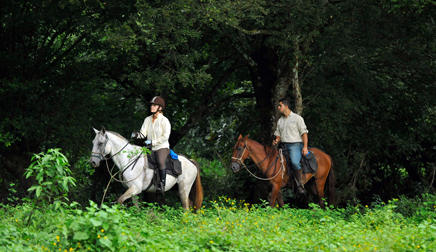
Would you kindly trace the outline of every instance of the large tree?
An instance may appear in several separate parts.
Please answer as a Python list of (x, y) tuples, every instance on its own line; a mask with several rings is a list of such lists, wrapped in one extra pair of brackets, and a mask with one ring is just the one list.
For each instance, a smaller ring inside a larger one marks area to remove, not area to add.
[(24, 179), (23, 174), (30, 161), (30, 155), (52, 147), (62, 147), (73, 156), (77, 155), (84, 146), (80, 139), (84, 139), (84, 126), (89, 128), (92, 116), (102, 115), (103, 106), (109, 106), (109, 101), (101, 102), (105, 96), (99, 94), (111, 81), (98, 71), (104, 67), (105, 62), (113, 60), (104, 42), (97, 35), (108, 29), (110, 24), (114, 24), (125, 19), (133, 8), (125, 1), (88, 2), (84, 1), (16, 1), (1, 1), (0, 8), (0, 17), (2, 25), (0, 29), (0, 78), (1, 84), (0, 97), (1, 115), (0, 132), (1, 168), (5, 169), (18, 178), (25, 189), (31, 185)]

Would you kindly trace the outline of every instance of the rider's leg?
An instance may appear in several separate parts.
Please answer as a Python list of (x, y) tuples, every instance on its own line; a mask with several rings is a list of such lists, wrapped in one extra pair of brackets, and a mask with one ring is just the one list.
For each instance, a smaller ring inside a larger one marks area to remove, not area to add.
[(169, 153), (169, 149), (168, 148), (164, 148), (156, 151), (155, 152), (157, 163), (159, 171), (160, 182), (158, 187), (157, 190), (159, 192), (164, 192), (165, 190), (166, 177), (165, 162), (167, 157)]
[(288, 143), (286, 145), (288, 149), (291, 160), (293, 170), (298, 182), (297, 188), (299, 193), (303, 193), (305, 192), (304, 187), (304, 183), (302, 179), (303, 173), (303, 171), (301, 167), (301, 163), (300, 163), (302, 155), (303, 143)]

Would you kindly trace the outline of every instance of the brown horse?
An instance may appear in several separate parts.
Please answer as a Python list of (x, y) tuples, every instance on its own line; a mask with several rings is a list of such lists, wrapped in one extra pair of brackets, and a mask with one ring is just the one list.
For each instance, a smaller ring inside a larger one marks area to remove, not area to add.
[[(265, 177), (260, 179), (269, 181), (272, 187), (269, 205), (274, 208), (276, 199), (281, 207), (284, 203), (280, 192), (280, 188), (291, 187), (295, 180), (291, 180), (288, 184), (290, 176), (287, 171), (287, 165), (284, 157), (278, 149), (263, 145), (253, 140), (248, 138), (248, 134), (245, 138), (240, 135), (233, 149), (232, 161), (230, 167), (234, 172), (238, 172), (241, 166), (247, 168), (244, 162), (247, 158), (251, 158), (255, 163)], [(310, 151), (313, 152), (318, 163), (318, 168), (315, 173), (309, 173), (303, 174), (303, 180), (306, 184), (313, 177), (315, 183), (308, 183), (306, 189), (310, 189), (311, 193), (318, 197), (320, 206), (324, 209), (325, 205), (324, 199), (326, 190), (328, 193), (328, 201), (329, 205), (333, 205), (334, 201), (334, 193), (335, 179), (332, 160), (330, 156), (317, 148), (310, 148)]]

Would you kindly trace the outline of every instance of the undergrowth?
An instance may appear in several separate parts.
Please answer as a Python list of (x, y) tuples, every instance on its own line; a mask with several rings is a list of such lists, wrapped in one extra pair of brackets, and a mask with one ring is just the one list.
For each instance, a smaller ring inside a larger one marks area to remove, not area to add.
[(171, 251), (362, 251), (436, 251), (436, 196), (432, 194), (425, 194), (411, 198), (402, 197), (384, 202), (377, 197), (371, 205), (348, 204), (345, 208), (327, 207), (324, 211), (316, 204), (311, 204), (309, 209), (292, 208), (287, 205), (281, 209), (267, 207), (267, 203), (252, 205), (240, 200), (223, 196), (205, 200), (203, 206), (196, 213), (179, 208), (146, 203), (141, 204), (141, 210), (131, 207), (116, 205), (98, 205), (91, 201), (85, 205), (69, 201), (67, 195), (71, 187), (75, 186), (66, 158), (57, 150), (52, 150), (35, 155), (34, 161), (26, 174), (27, 177), (34, 177), (37, 184), (29, 189), (33, 197), (25, 199), (19, 205), (0, 205), (0, 251)]
[(420, 198), (414, 199), (419, 201), (415, 212), (401, 213), (404, 198), (371, 206), (349, 206), (345, 208), (328, 208), (322, 211), (317, 204), (311, 204), (311, 209), (296, 209), (286, 206), (280, 209), (266, 207), (267, 203), (256, 205), (250, 205), (244, 202), (222, 196), (215, 200), (206, 202), (197, 214), (182, 209), (149, 204), (143, 204), (140, 211), (133, 207), (98, 205), (92, 202), (84, 210), (76, 203), (61, 207), (36, 210), (31, 226), (25, 223), (26, 216), (32, 207), (27, 203), (15, 207), (2, 205), (0, 209), (1, 222), (3, 227), (0, 231), (0, 250), (5, 251), (155, 251), (160, 250), (183, 251), (291, 251), (299, 250), (308, 251), (431, 251), (436, 250), (436, 196), (425, 194)]

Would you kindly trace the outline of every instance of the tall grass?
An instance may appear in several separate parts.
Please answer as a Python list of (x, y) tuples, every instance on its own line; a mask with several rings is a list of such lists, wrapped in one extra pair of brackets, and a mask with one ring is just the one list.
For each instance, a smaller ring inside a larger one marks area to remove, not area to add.
[[(377, 200), (369, 206), (350, 204), (343, 208), (328, 208), (322, 211), (317, 204), (310, 204), (310, 209), (298, 209), (287, 206), (279, 209), (267, 207), (267, 203), (252, 205), (238, 199), (224, 196), (206, 198), (204, 205), (196, 214), (178, 207), (160, 206), (143, 202), (140, 212), (135, 208), (116, 205), (98, 205), (91, 201), (87, 204), (70, 203), (66, 195), (75, 184), (65, 158), (57, 149), (36, 155), (27, 175), (29, 177), (35, 176), (37, 184), (30, 189), (34, 196), (14, 206), (0, 204), (0, 251), (173, 251), (367, 251), (436, 251), (436, 195), (426, 194), (412, 198), (401, 197), (387, 202)], [(228, 190), (231, 194), (231, 187), (227, 187), (221, 178), (229, 175), (220, 171), (221, 163), (211, 163), (206, 165), (206, 173), (218, 175), (208, 177), (202, 182), (210, 186), (204, 190), (212, 195)]]
[(29, 204), (14, 207), (2, 205), (0, 211), (2, 227), (0, 231), (0, 251), (157, 251), (161, 250), (180, 251), (328, 251), (436, 251), (436, 197), (432, 195), (425, 195), (420, 199), (427, 199), (416, 205), (418, 210), (404, 215), (400, 212), (404, 199), (392, 201), (371, 206), (349, 206), (344, 208), (321, 210), (316, 204), (312, 204), (310, 209), (296, 209), (285, 207), (280, 209), (266, 207), (266, 203), (261, 205), (252, 205), (222, 196), (215, 200), (206, 202), (203, 208), (196, 214), (177, 208), (157, 206), (153, 204), (143, 205), (141, 211), (116, 205), (99, 207), (93, 201), (84, 211), (78, 203), (56, 208), (40, 209), (33, 213), (32, 221), (28, 224), (24, 222), (31, 208)]

